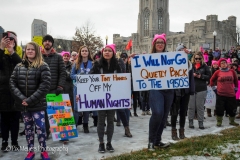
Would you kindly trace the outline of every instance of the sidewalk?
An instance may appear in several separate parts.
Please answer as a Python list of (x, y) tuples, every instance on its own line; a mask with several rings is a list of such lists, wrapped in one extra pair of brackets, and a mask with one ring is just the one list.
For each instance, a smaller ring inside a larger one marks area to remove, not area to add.
[[(63, 146), (63, 142), (53, 142), (52, 139), (47, 141), (47, 146), (51, 149), (55, 149), (51, 147), (60, 147), (58, 149), (64, 149), (64, 151), (55, 151), (55, 153), (49, 151), (49, 153), (51, 160), (79, 160), (77, 159), (86, 160), (98, 160), (102, 158), (129, 152), (142, 149), (147, 148), (148, 140), (148, 135), (149, 115), (142, 116), (141, 112), (138, 107), (138, 113), (139, 117), (130, 117), (130, 129), (133, 136), (134, 137), (130, 138), (124, 137), (124, 130), (123, 126), (118, 127), (115, 122), (114, 134), (112, 142), (115, 152), (111, 153), (107, 152), (103, 154), (98, 153), (98, 145), (99, 145), (97, 133), (97, 128), (93, 127), (89, 129), (90, 133), (88, 134), (83, 133), (82, 125), (78, 126), (79, 136), (78, 138), (71, 139), (67, 145)], [(185, 132), (186, 137), (198, 136), (206, 134), (217, 133), (222, 130), (228, 128), (232, 128), (229, 125), (228, 117), (223, 117), (223, 127), (216, 127), (216, 122), (215, 117), (207, 117), (205, 111), (205, 116), (206, 118), (204, 122), (205, 130), (198, 129), (198, 124), (197, 120), (194, 120), (195, 129), (188, 129), (188, 119), (186, 119), (186, 123)], [(16, 152), (11, 151), (7, 153), (0, 152), (0, 159), (5, 160), (23, 160), (26, 155), (26, 151), (22, 151)], [(167, 127), (163, 133), (163, 142), (169, 142), (176, 143), (171, 138), (171, 127)], [(26, 142), (25, 136), (19, 136), (19, 145), (27, 147)], [(35, 160), (41, 159), (39, 150), (36, 153)], [(35, 147), (39, 146), (38, 145), (37, 139), (35, 134)], [(91, 117), (89, 123), (90, 127), (93, 123)], [(23, 123), (21, 123), (20, 131), (24, 130), (23, 129)], [(239, 123), (240, 120), (235, 120)], [(176, 128), (179, 128), (178, 123)], [(11, 143), (10, 139), (9, 141), (10, 145)], [(105, 138), (106, 141), (106, 135)]]

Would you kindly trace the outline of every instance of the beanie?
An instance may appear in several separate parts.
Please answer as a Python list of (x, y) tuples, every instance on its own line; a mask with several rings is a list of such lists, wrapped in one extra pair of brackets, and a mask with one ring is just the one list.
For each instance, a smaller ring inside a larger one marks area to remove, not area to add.
[(52, 36), (47, 34), (47, 35), (44, 36), (42, 42), (42, 43), (47, 40), (50, 40), (48, 41), (52, 42), (52, 46), (54, 44), (54, 40)]
[(176, 51), (180, 51), (180, 50), (185, 48), (183, 43), (179, 43), (176, 49)]
[(155, 41), (158, 39), (162, 39), (166, 45), (166, 34), (164, 33), (160, 35), (156, 34), (154, 37), (153, 42), (152, 40), (152, 45), (154, 45)]
[(219, 65), (218, 62), (219, 61), (213, 60), (212, 61), (212, 65), (216, 64)]
[(70, 56), (70, 53), (66, 51), (62, 51), (61, 54), (61, 56), (64, 56), (66, 54)]
[(116, 44), (109, 44), (105, 46), (102, 50), (103, 53), (103, 50), (107, 47), (111, 48), (114, 54), (116, 54), (115, 45)]
[(221, 58), (218, 62), (218, 66), (220, 67), (222, 61), (225, 61), (227, 64), (227, 59), (223, 58)]

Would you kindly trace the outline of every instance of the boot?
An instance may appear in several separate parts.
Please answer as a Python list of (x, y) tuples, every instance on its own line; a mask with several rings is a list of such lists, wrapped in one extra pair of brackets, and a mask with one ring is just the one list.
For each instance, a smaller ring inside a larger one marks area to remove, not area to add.
[(189, 128), (194, 128), (193, 119), (189, 119)]
[(236, 119), (240, 119), (240, 112), (236, 117)]
[(20, 151), (20, 145), (19, 147), (18, 142), (12, 142), (12, 149), (11, 147), (12, 151)]
[(177, 135), (177, 129), (172, 129), (172, 139), (175, 140), (179, 140), (178, 136)]
[(179, 131), (179, 138), (182, 139), (186, 138), (184, 132), (185, 131), (184, 128), (180, 128)]
[(19, 133), (21, 137), (22, 136), (25, 135), (25, 128), (23, 131)]
[(199, 121), (199, 129), (205, 129), (203, 125), (203, 121)]
[(93, 116), (93, 119), (94, 127), (96, 127), (98, 122), (98, 116)]
[(235, 126), (239, 126), (239, 124), (234, 121), (235, 119), (235, 117), (230, 117), (229, 115), (229, 122), (230, 120), (229, 124)]
[(217, 121), (217, 127), (221, 127), (223, 118), (222, 116), (218, 116), (216, 117)]
[(83, 123), (84, 134), (85, 133), (89, 133), (88, 124), (89, 123)]
[(132, 133), (131, 135), (129, 127), (130, 126), (125, 127), (125, 136), (128, 137), (132, 137)]
[(116, 126), (121, 126), (121, 122), (119, 120), (116, 124)]
[(208, 109), (207, 107), (207, 113), (208, 117), (212, 117), (211, 113), (211, 109)]

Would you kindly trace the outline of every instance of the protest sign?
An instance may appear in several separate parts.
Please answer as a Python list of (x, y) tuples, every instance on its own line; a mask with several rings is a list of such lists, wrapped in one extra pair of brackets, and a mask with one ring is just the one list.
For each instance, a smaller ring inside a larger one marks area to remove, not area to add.
[(41, 36), (34, 36), (33, 39), (33, 41), (39, 45), (41, 47), (43, 47), (42, 42), (43, 37)]
[(171, 89), (182, 88), (189, 88), (188, 67), (188, 59), (187, 54), (181, 51), (182, 52), (171, 52), (157, 53), (151, 54), (137, 55), (131, 59), (132, 76), (133, 82), (133, 87), (134, 91), (155, 90)]
[(236, 100), (240, 100), (240, 81), (238, 81), (238, 91), (236, 93)]
[(50, 130), (52, 134), (53, 141), (63, 140), (73, 138), (78, 137), (78, 132), (76, 128), (75, 121), (73, 115), (70, 99), (68, 94), (59, 94), (57, 97), (56, 94), (47, 94), (46, 98), (47, 102), (47, 112), (49, 119), (50, 126)]
[(215, 109), (216, 101), (216, 95), (214, 91), (213, 91), (211, 87), (207, 86), (207, 95), (204, 106), (209, 109)]
[(131, 106), (131, 81), (130, 74), (128, 73), (124, 73), (120, 74), (100, 74), (82, 75), (78, 75), (77, 77), (74, 85), (77, 86), (77, 95), (79, 98), (79, 100), (77, 104), (78, 106), (78, 111), (89, 111), (100, 110), (119, 109), (123, 109), (130, 108)]

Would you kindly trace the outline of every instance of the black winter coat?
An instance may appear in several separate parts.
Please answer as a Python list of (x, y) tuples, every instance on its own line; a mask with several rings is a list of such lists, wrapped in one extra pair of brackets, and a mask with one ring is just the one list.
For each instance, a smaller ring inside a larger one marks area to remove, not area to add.
[(64, 88), (64, 93), (69, 94), (71, 102), (72, 104), (73, 102), (73, 81), (70, 76), (72, 67), (72, 63), (70, 61), (66, 64), (64, 64), (66, 69), (66, 80)]
[(54, 93), (58, 86), (62, 86), (60, 87), (64, 88), (66, 79), (66, 71), (65, 66), (63, 61), (62, 56), (56, 53), (50, 53), (49, 55), (45, 54), (43, 54), (44, 61), (47, 63), (50, 69), (51, 75), (51, 85), (49, 94), (50, 93)]
[(15, 66), (22, 61), (18, 54), (14, 53), (11, 56), (9, 55), (4, 54), (4, 51), (0, 49), (0, 105), (0, 111), (14, 111), (14, 100), (9, 89), (9, 80)]
[[(46, 101), (46, 95), (48, 92), (50, 88), (51, 75), (50, 70), (47, 64), (45, 63), (41, 66), (38, 68), (28, 67), (28, 66), (24, 60), (23, 62), (18, 64), (15, 68), (11, 76), (10, 81), (10, 90), (12, 93), (15, 100), (15, 106), (17, 110), (22, 111), (43, 111), (45, 110), (47, 106)], [(26, 107), (22, 105), (22, 101), (26, 98), (26, 102), (28, 105)]]
[[(110, 65), (110, 70), (107, 66), (107, 64), (100, 64), (99, 61), (95, 61), (93, 66), (89, 73), (90, 74), (113, 74), (114, 72), (118, 73), (122, 73), (122, 69), (120, 67), (118, 63), (117, 63), (115, 67), (111, 66)], [(101, 72), (101, 67), (103, 71), (103, 73), (101, 73)]]
[(200, 78), (194, 77), (195, 83), (195, 91), (197, 92), (206, 91), (207, 89), (207, 83), (210, 79), (211, 78), (211, 74), (209, 66), (208, 66), (204, 63), (205, 64), (201, 64), (201, 65), (197, 70), (194, 63), (193, 66), (193, 73), (200, 74), (201, 76)]

